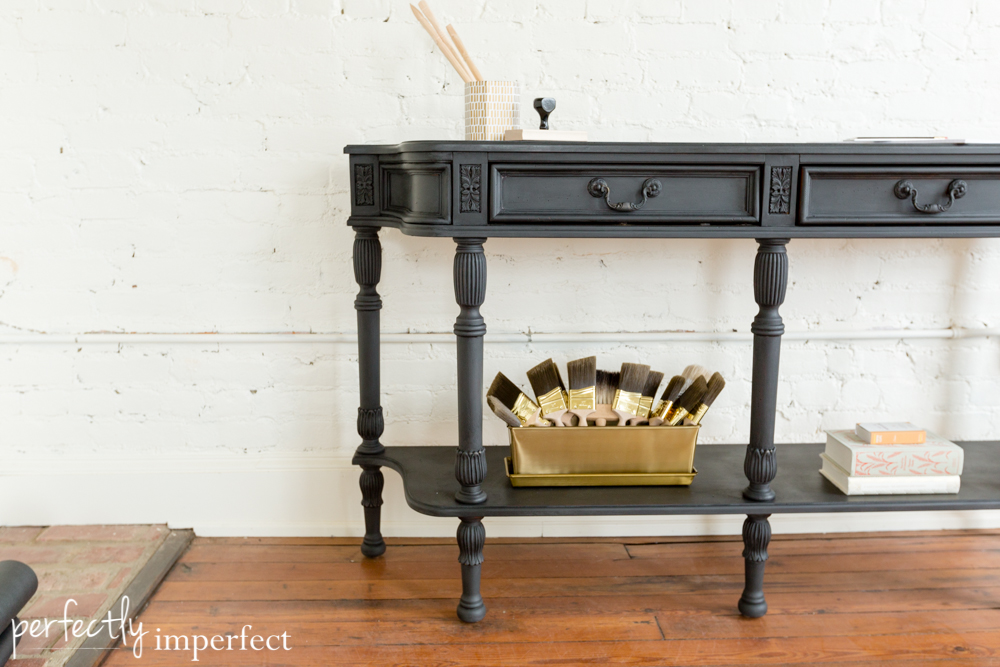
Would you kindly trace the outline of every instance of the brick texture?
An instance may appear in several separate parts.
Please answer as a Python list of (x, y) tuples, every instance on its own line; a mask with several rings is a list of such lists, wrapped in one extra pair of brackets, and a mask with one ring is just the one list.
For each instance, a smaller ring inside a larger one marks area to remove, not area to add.
[[(33, 568), (39, 580), (38, 590), (18, 616), (23, 620), (63, 618), (64, 607), (69, 618), (86, 622), (91, 619), (105, 617), (109, 609), (170, 532), (164, 525), (107, 526), (83, 525), (22, 528), (0, 527), (0, 560), (14, 559), (24, 562)], [(48, 636), (31, 637), (30, 632), (25, 634), (17, 648), (18, 659), (9, 663), (16, 667), (61, 667), (85, 638), (63, 637), (61, 624), (51, 628)], [(70, 598), (76, 603), (65, 607)]]

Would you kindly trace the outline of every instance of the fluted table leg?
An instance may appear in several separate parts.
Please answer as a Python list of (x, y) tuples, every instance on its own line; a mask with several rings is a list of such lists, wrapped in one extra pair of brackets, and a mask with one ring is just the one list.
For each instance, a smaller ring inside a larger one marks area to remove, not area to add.
[(738, 609), (742, 615), (753, 618), (759, 618), (766, 614), (767, 606), (763, 591), (763, 583), (765, 563), (768, 558), (767, 548), (771, 538), (771, 529), (768, 521), (769, 513), (760, 515), (748, 515), (743, 526), (743, 537), (744, 545), (743, 556), (745, 560), (745, 587), (738, 604)]
[(463, 517), (457, 531), (457, 538), (460, 552), (459, 561), (461, 565), (463, 590), (457, 609), (457, 614), (460, 620), (469, 623), (479, 622), (485, 616), (486, 610), (480, 591), (481, 566), (484, 560), (483, 553), (485, 542), (485, 530), (480, 517), (467, 518)]
[(754, 294), (759, 310), (750, 328), (754, 335), (750, 435), (743, 469), (750, 483), (742, 493), (748, 500), (763, 501), (774, 500), (775, 494), (770, 485), (777, 473), (777, 465), (774, 438), (780, 343), (784, 328), (778, 311), (785, 298), (788, 276), (787, 239), (757, 239), (759, 245), (754, 266)]
[[(362, 442), (355, 452), (359, 455), (376, 455), (385, 452), (380, 440), (384, 427), (380, 396), (380, 358), (379, 339), (381, 300), (376, 290), (381, 270), (381, 248), (378, 237), (378, 228), (361, 228), (356, 229), (353, 256), (355, 277), (360, 289), (355, 302), (358, 325), (360, 404), (358, 412), (357, 426)], [(365, 516), (366, 532), (361, 549), (366, 557), (376, 557), (385, 552), (385, 545), (380, 532), (381, 495), (384, 480), (379, 466), (362, 464), (360, 483)]]
[(460, 311), (453, 329), (457, 340), (458, 445), (455, 473), (461, 488), (456, 494), (456, 500), (466, 504), (484, 503), (487, 496), (481, 487), (487, 472), (485, 452), (482, 447), (483, 337), (487, 329), (479, 310), (485, 298), (486, 282), (486, 261), (483, 248), (484, 238), (458, 239), (453, 268), (454, 292)]

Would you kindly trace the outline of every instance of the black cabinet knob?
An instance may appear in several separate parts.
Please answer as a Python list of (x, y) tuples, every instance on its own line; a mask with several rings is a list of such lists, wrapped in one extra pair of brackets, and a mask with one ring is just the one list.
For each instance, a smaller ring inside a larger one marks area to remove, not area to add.
[(539, 115), (541, 120), (539, 129), (544, 130), (549, 130), (549, 123), (548, 121), (550, 113), (556, 108), (556, 102), (555, 98), (549, 97), (535, 98), (533, 105)]

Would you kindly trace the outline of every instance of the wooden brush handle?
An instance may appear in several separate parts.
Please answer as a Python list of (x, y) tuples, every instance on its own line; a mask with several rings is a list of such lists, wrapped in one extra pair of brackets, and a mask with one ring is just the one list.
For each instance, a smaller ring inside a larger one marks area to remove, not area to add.
[(468, 83), (473, 81), (471, 76), (457, 59), (451, 50), (420, 11), (412, 5), (410, 5), (416, 18), (435, 42), (441, 51), (453, 66), (464, 82)]
[(448, 33), (465, 62), (469, 70), (477, 81), (483, 81), (484, 77), (472, 60), (463, 42), (451, 24), (446, 27)]
[(459, 73), (463, 75), (463, 80), (470, 82), (474, 80), (473, 76), (461, 61), (455, 49), (454, 50), (448, 40), (447, 33), (442, 28), (425, 0), (421, 0), (418, 4), (420, 10), (426, 18), (434, 31), (438, 37), (439, 46)]

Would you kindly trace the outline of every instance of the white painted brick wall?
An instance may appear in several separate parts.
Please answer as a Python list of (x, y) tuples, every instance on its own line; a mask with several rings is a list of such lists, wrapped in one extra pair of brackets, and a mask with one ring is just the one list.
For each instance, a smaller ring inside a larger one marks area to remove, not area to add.
[[(461, 83), (399, 0), (4, 0), (0, 16), (0, 334), (110, 332), (351, 332), (355, 328), (345, 144), (462, 137)], [(440, 19), (454, 22), (488, 76), (520, 79), (525, 101), (544, 93), (559, 98), (555, 127), (588, 130), (594, 140), (673, 141), (835, 141), (854, 135), (932, 135), (1000, 140), (1000, 2), (940, 0), (568, 0), (499, 2), (434, 0)], [(280, 461), (332, 461), (326, 485), (337, 501), (282, 504), (297, 532), (359, 532), (360, 516), (349, 457), (356, 444), (356, 351), (345, 345), (0, 345), (0, 461), (22, 475), (3, 482), (11, 499), (53, 488), (45, 470), (91, 470), (150, 480), (169, 461), (192, 504), (148, 493), (131, 498), (129, 510), (109, 510), (95, 481), (86, 502), (69, 490), (41, 514), (4, 501), (0, 522), (163, 520), (212, 532), (282, 532), (286, 514), (254, 519), (249, 497), (216, 497), (184, 475), (211, 466), (276, 472)], [(753, 242), (488, 241), (489, 291), (483, 310), (491, 332), (700, 330), (746, 331), (755, 311), (750, 284)], [(954, 438), (995, 438), (1000, 432), (1000, 353), (990, 340), (785, 344), (776, 437), (780, 442), (818, 441), (823, 429), (884, 417), (917, 419)], [(1000, 327), (1000, 242), (974, 240), (852, 241), (792, 241), (791, 282), (783, 314), (789, 330)], [(750, 349), (745, 343), (632, 346), (489, 344), (485, 372), (517, 374), (547, 355), (563, 360), (597, 351), (607, 366), (639, 358), (669, 372), (695, 361), (724, 371), (731, 383), (704, 430), (704, 442), (744, 442), (748, 431)], [(454, 445), (454, 351), (451, 345), (385, 346), (383, 377), (387, 443)], [(457, 309), (451, 301), (451, 242), (384, 234), (383, 331), (450, 331)], [(398, 483), (389, 483), (390, 531), (452, 534), (451, 523), (417, 520), (401, 508)], [(509, 534), (553, 532), (552, 523), (504, 523)], [(499, 421), (488, 418), (487, 442), (504, 441)], [(245, 493), (273, 502), (265, 484)], [(683, 530), (718, 530), (710, 521)]]

